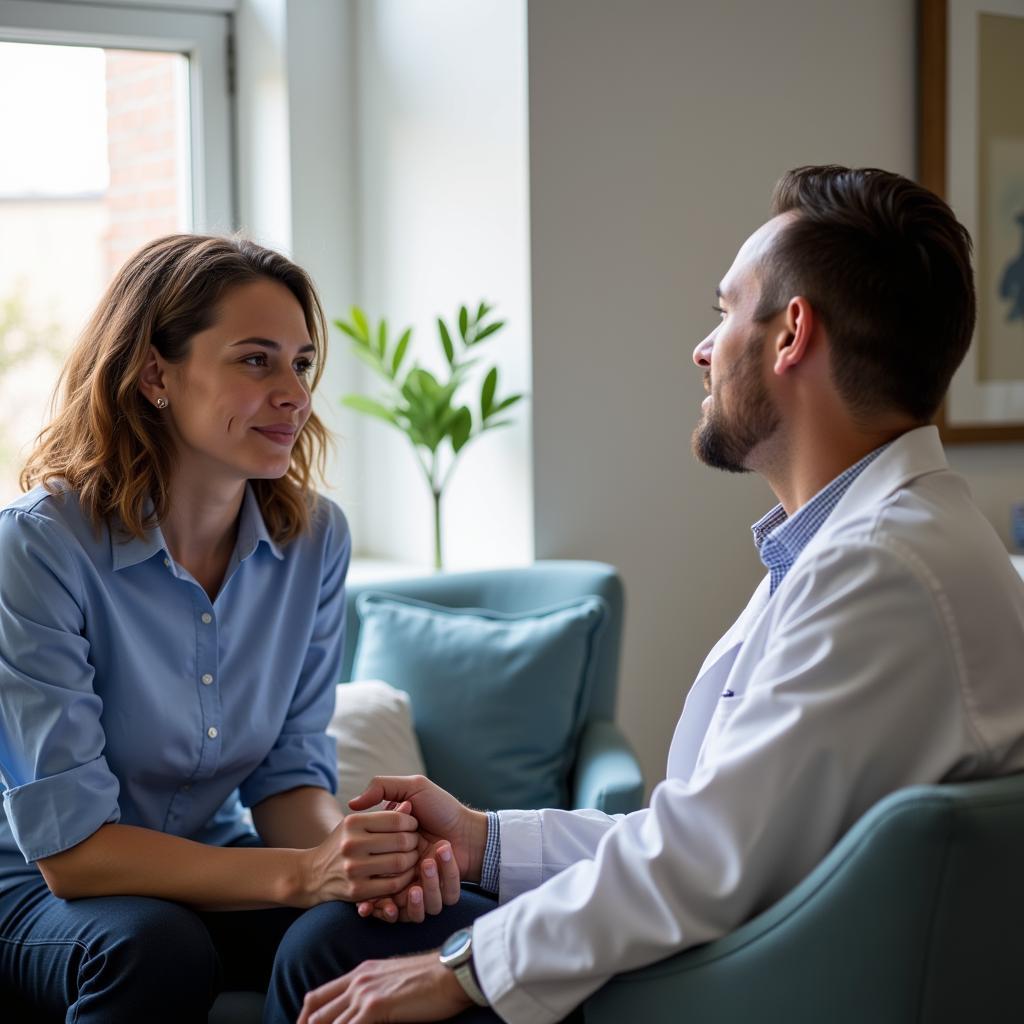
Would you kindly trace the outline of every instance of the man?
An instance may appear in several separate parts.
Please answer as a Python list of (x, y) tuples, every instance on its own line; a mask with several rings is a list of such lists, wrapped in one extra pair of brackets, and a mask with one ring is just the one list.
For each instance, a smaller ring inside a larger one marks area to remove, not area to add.
[[(479, 1001), (509, 1023), (559, 1021), (612, 976), (723, 935), (781, 897), (812, 869), (859, 816), (886, 794), (905, 785), (1001, 774), (1024, 769), (1024, 589), (996, 535), (973, 504), (964, 482), (949, 470), (932, 419), (971, 339), (975, 309), (968, 234), (940, 199), (906, 179), (878, 170), (814, 167), (789, 172), (776, 187), (773, 218), (746, 241), (718, 289), (720, 322), (693, 352), (708, 391), (693, 439), (694, 453), (711, 467), (762, 474), (781, 503), (752, 528), (767, 575), (739, 619), (710, 653), (688, 696), (669, 752), (667, 779), (655, 788), (649, 808), (614, 818), (592, 811), (474, 812), (422, 778), (375, 780), (353, 807), (406, 800), (428, 838), (450, 841), (464, 879), (489, 881), (485, 861), (496, 862), (500, 903), (438, 953), (366, 963), (324, 984), (329, 974), (302, 979), (311, 989), (299, 1022), (444, 1019)], [(333, 974), (357, 963), (358, 952), (348, 952)]]

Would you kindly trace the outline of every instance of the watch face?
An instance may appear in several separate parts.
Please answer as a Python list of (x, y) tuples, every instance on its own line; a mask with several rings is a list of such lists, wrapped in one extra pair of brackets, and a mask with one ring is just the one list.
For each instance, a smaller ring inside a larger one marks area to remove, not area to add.
[(445, 960), (456, 957), (466, 946), (471, 940), (472, 932), (469, 928), (465, 928), (457, 931), (450, 936), (445, 941), (440, 948), (440, 956)]

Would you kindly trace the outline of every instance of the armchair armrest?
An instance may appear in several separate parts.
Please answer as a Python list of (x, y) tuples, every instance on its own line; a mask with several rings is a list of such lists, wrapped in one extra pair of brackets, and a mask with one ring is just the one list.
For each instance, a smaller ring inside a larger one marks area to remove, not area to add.
[[(711, 1024), (732, 1024), (754, 1020), (807, 1024), (824, 1020), (840, 1024), (866, 1021), (893, 1024), (913, 1019), (960, 1020), (962, 1015), (921, 1010), (936, 917), (954, 913), (941, 905), (942, 881), (955, 857), (947, 849), (957, 832), (972, 838), (982, 827), (955, 821), (951, 803), (958, 793), (976, 792), (979, 804), (1010, 780), (902, 789), (884, 799), (863, 817), (812, 872), (782, 899), (728, 935), (643, 968), (618, 975), (583, 1005), (586, 1024), (617, 1024), (642, 1005), (645, 1022), (667, 1024), (678, 1021), (683, 1007), (687, 1018)], [(984, 935), (986, 928), (950, 916), (948, 927), (958, 946), (964, 933)], [(1012, 873), (991, 865), (994, 857), (986, 851), (996, 894)], [(991, 905), (971, 890), (965, 902), (979, 905), (978, 915), (992, 915)], [(993, 926), (988, 929), (1014, 956), (1015, 944)], [(1011, 809), (1020, 815), (1023, 792)], [(997, 966), (983, 965), (996, 977), (1002, 977)], [(962, 864), (972, 864), (961, 850)], [(975, 878), (986, 876), (971, 866)], [(1006, 843), (1011, 864), (1013, 845)]]
[(625, 813), (641, 808), (643, 800), (643, 779), (640, 766), (629, 742), (613, 721), (594, 720), (586, 723), (580, 739), (571, 792), (571, 805), (574, 809), (593, 807), (610, 814)]

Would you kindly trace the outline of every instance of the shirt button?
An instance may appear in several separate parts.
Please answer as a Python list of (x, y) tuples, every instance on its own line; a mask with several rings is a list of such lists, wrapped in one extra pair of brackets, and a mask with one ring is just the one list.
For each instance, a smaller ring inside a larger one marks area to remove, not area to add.
[(201, 677), (201, 681), (203, 684), (208, 686), (212, 684), (215, 678), (210, 673), (206, 673)]
[(212, 614), (205, 612), (201, 616), (201, 620), (204, 624), (208, 624), (212, 622)]
[(169, 559), (165, 557), (163, 560), (163, 565), (164, 563), (165, 567), (170, 567), (170, 563), (171, 564)]
[(212, 725), (207, 731), (207, 734), (210, 739), (216, 739), (218, 735), (218, 729)]
[(184, 791), (190, 791), (191, 787), (190, 783), (186, 783), (182, 785), (181, 789)]

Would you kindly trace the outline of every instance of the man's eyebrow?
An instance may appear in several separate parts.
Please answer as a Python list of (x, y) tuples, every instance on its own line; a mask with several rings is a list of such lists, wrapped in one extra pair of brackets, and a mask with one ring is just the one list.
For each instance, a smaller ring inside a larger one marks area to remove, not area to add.
[(721, 287), (721, 285), (717, 285), (715, 291), (716, 297), (720, 300), (726, 301), (727, 297)]
[[(256, 337), (250, 337), (235, 342), (229, 347), (235, 347), (248, 344), (255, 345), (274, 351), (280, 351), (282, 347), (278, 342), (268, 339)], [(315, 346), (311, 343), (304, 346), (298, 350), (300, 353), (315, 352)]]

